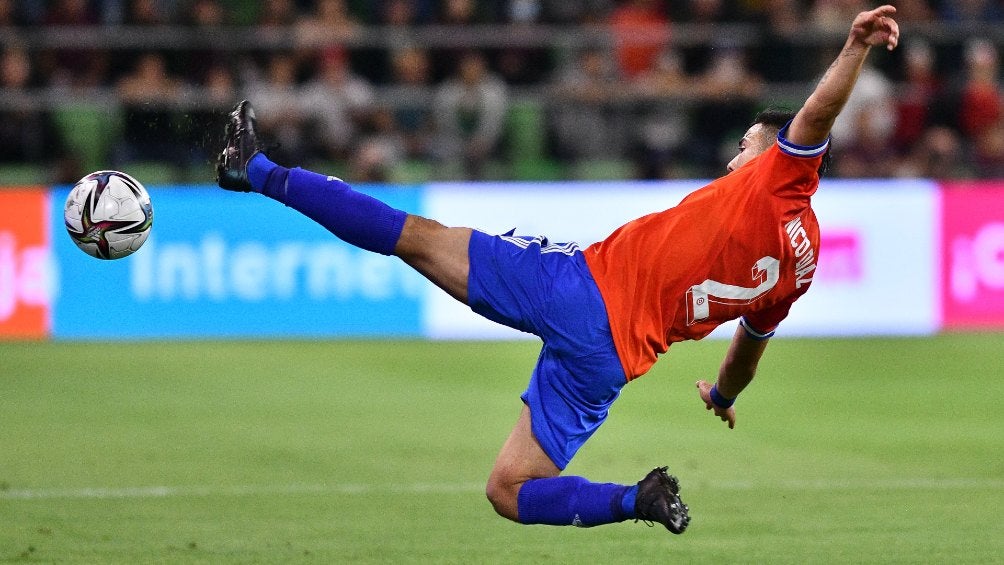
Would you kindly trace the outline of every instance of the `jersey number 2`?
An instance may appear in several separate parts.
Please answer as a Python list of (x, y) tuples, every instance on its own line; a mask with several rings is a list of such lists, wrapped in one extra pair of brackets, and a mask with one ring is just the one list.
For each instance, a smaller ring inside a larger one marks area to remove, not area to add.
[(688, 325), (707, 319), (710, 314), (710, 302), (731, 305), (742, 305), (750, 303), (773, 288), (779, 280), (779, 273), (780, 261), (772, 257), (766, 256), (757, 261), (752, 268), (752, 279), (756, 286), (752, 287), (743, 287), (723, 283), (709, 279), (698, 285), (692, 286), (687, 293), (688, 299)]

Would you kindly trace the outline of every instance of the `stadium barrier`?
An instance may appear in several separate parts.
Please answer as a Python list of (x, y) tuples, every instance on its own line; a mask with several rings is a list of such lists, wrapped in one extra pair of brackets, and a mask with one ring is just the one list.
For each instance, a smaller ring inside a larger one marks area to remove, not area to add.
[[(226, 193), (207, 186), (151, 186), (155, 212), (153, 235), (141, 250), (129, 258), (102, 262), (80, 252), (63, 232), (62, 209), (69, 187), (0, 189), (0, 208), (6, 212), (0, 226), (0, 339), (323, 338), (360, 337), (422, 337), (434, 339), (512, 339), (526, 336), (477, 317), (396, 260), (355, 250), (302, 216), (257, 196)], [(799, 336), (926, 335), (945, 330), (1004, 329), (1004, 182), (942, 183), (924, 180), (826, 180), (814, 200), (822, 231), (821, 252), (811, 291), (798, 302), (778, 333)], [(404, 210), (434, 217), (447, 224), (473, 226), (493, 234), (508, 231), (589, 245), (630, 219), (674, 205), (702, 181), (535, 183), (438, 183), (412, 187), (366, 186), (364, 190)], [(732, 328), (722, 328), (715, 336), (729, 335)]]

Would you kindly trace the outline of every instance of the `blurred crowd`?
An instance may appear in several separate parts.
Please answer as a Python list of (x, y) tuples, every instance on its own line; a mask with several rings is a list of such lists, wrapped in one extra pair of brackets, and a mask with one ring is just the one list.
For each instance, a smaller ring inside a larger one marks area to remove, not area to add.
[[(102, 167), (128, 168), (131, 163), (162, 162), (181, 169), (206, 166), (219, 147), (224, 114), (236, 100), (247, 97), (256, 105), (262, 136), (279, 144), (273, 156), (284, 164), (330, 167), (356, 181), (426, 179), (671, 178), (720, 176), (753, 114), (767, 105), (797, 108), (841, 45), (854, 15), (875, 3), (852, 0), (271, 0), (253, 3), (231, 0), (0, 0), (0, 164), (47, 164), (58, 181), (72, 180), (90, 164), (80, 156), (81, 143), (102, 147)], [(899, 50), (873, 58), (833, 131), (835, 177), (1004, 178), (1004, 120), (997, 26), (1004, 27), (1004, 5), (995, 0), (905, 0), (895, 3), (904, 35)], [(225, 30), (254, 30), (263, 44), (134, 47), (89, 41), (85, 30), (147, 29), (215, 34)], [(91, 99), (112, 125), (94, 132), (68, 114)], [(536, 37), (556, 31), (553, 41), (496, 41), (499, 29), (507, 37)], [(39, 41), (39, 30), (74, 30), (57, 41)]]

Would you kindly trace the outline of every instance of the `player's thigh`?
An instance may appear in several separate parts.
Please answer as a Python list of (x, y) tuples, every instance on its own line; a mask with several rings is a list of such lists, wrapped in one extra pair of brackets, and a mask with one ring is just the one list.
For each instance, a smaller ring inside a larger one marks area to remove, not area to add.
[(410, 214), (406, 219), (401, 235), (395, 248), (396, 255), (432, 282), (461, 302), (467, 304), (468, 292), (469, 256), (470, 228), (456, 227), (447, 227), (433, 220)]

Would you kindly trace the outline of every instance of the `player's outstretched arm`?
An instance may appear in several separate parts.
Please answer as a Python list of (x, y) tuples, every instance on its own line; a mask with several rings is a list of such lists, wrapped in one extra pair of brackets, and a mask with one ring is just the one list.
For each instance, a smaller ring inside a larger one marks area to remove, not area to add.
[(839, 55), (831, 65), (794, 119), (787, 133), (787, 139), (794, 144), (810, 146), (823, 143), (828, 137), (834, 121), (844, 106), (857, 80), (868, 53), (873, 46), (885, 45), (890, 51), (897, 46), (899, 38), (898, 24), (891, 18), (897, 9), (889, 4), (870, 11), (860, 13), (853, 22), (847, 39)]
[(728, 424), (730, 429), (735, 427), (736, 417), (735, 410), (731, 403), (742, 392), (755, 376), (758, 364), (766, 348), (768, 339), (753, 339), (741, 325), (735, 333), (726, 356), (720, 368), (717, 382), (713, 385), (701, 379), (696, 384), (701, 398), (708, 410), (713, 410), (715, 415)]

